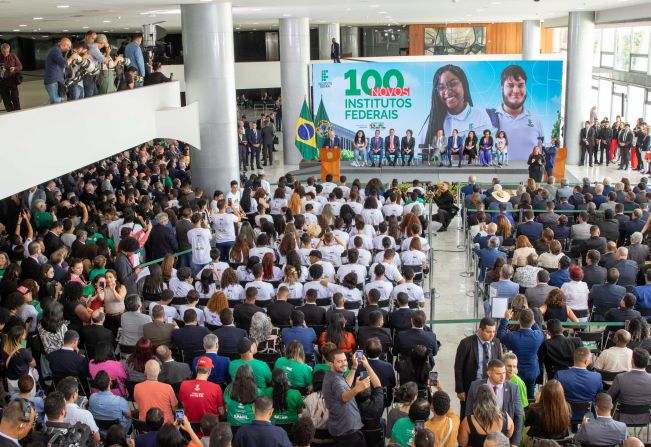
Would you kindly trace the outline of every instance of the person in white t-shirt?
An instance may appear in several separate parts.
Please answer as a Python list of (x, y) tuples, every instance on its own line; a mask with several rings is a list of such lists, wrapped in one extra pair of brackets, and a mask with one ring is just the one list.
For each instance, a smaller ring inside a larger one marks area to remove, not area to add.
[[(332, 283), (325, 279), (320, 280), (321, 285), (326, 287), (332, 294), (338, 293), (342, 294), (346, 302), (354, 302), (362, 304), (362, 291), (357, 288), (358, 279), (355, 273), (351, 272), (345, 276), (341, 285)], [(359, 308), (351, 309), (356, 315)]]
[(309, 255), (310, 264), (317, 264), (321, 266), (323, 270), (323, 279), (334, 280), (335, 276), (335, 270), (334, 266), (330, 262), (322, 260), (322, 253), (318, 250), (312, 250)]
[(385, 269), (383, 264), (379, 263), (380, 264), (376, 264), (372, 272), (374, 275), (374, 280), (370, 282), (364, 287), (364, 291), (367, 296), (371, 289), (376, 289), (380, 294), (380, 301), (388, 300), (390, 296), (393, 289), (393, 284), (385, 279)]
[(299, 275), (295, 267), (291, 265), (287, 265), (284, 269), (285, 281), (280, 283), (278, 288), (285, 287), (288, 291), (288, 299), (298, 299), (303, 298), (303, 284), (299, 280)]
[(396, 286), (393, 290), (391, 295), (394, 300), (396, 300), (399, 293), (403, 292), (407, 294), (409, 298), (409, 302), (418, 302), (420, 307), (424, 307), (425, 303), (425, 299), (423, 289), (418, 285), (413, 283), (414, 271), (410, 268), (405, 268), (404, 272), (404, 276), (405, 282)]
[(307, 210), (307, 206), (308, 204), (312, 205), (313, 209), (312, 212), (317, 216), (321, 214), (322, 208), (323, 205), (315, 199), (315, 194), (312, 192), (307, 192), (303, 202), (304, 210)]
[(312, 203), (306, 203), (305, 206), (305, 211), (303, 215), (305, 221), (305, 225), (317, 225), (318, 223), (318, 219), (317, 215), (313, 212), (314, 207)]
[(161, 292), (159, 302), (151, 302), (149, 307), (149, 311), (150, 315), (153, 314), (153, 308), (157, 305), (161, 305), (165, 312), (165, 322), (172, 323), (176, 319), (180, 319), (179, 314), (176, 308), (170, 305), (175, 295), (170, 289), (166, 289)]
[(346, 203), (352, 209), (355, 214), (356, 215), (357, 215), (361, 214), (364, 208), (362, 203), (360, 201), (360, 197), (357, 191), (353, 190), (350, 194), (349, 199)]
[(210, 270), (213, 275), (213, 279), (216, 281), (220, 281), (223, 273), (226, 269), (230, 267), (228, 263), (220, 261), (221, 255), (219, 248), (212, 248), (210, 251), (210, 255), (211, 261), (203, 267), (197, 276), (201, 277), (201, 273), (205, 270)]
[(288, 201), (286, 198), (284, 188), (279, 187), (274, 191), (274, 195), (272, 199), (269, 203), (269, 209), (271, 215), (280, 215), (282, 212), (282, 208), (287, 207)]
[(212, 237), (212, 232), (208, 229), (208, 225), (203, 215), (199, 213), (194, 213), (191, 218), (191, 221), (194, 227), (187, 232), (187, 238), (192, 248), (192, 253), (191, 268), (193, 277), (195, 277), (204, 266), (211, 262), (210, 251), (210, 241)]
[(327, 174), (326, 176), (326, 180), (325, 182), (321, 184), (323, 188), (323, 194), (328, 195), (338, 186), (334, 183), (333, 182), (333, 178), (331, 174)]
[(230, 191), (226, 194), (225, 199), (229, 208), (228, 212), (238, 213), (240, 208), (240, 202), (242, 197), (242, 193), (239, 188), (239, 183), (235, 180), (230, 181), (230, 187), (231, 187)]
[(422, 251), (420, 238), (412, 237), (409, 246), (409, 250), (401, 252), (401, 256), (402, 262), (405, 266), (417, 266), (425, 269), (428, 267), (427, 262), (427, 255)]
[(261, 261), (266, 253), (271, 253), (274, 258), (274, 262), (276, 257), (274, 249), (269, 246), (269, 238), (267, 233), (261, 233), (257, 238), (256, 242), (256, 246), (249, 250), (249, 257), (258, 257)]
[[(384, 265), (385, 271), (384, 277), (388, 280), (394, 283), (401, 283), (405, 281), (401, 274), (397, 267), (393, 263), (393, 259), (396, 255), (395, 250), (389, 249), (384, 251), (384, 258), (381, 264)], [(371, 266), (371, 271), (374, 271), (375, 266), (380, 264), (375, 264)]]
[(321, 238), (316, 248), (320, 250), (322, 255), (322, 259), (331, 263), (335, 267), (342, 266), (341, 257), (345, 249), (343, 244), (332, 232), (328, 231)]
[[(376, 250), (382, 250), (386, 248), (391, 248), (395, 250), (397, 246), (394, 238), (388, 234), (388, 225), (386, 221), (379, 223), (378, 229), (379, 233), (373, 240), (373, 248)], [(384, 239), (388, 237), (390, 244), (388, 247), (384, 247)]]
[(388, 203), (385, 203), (382, 208), (382, 211), (385, 217), (394, 216), (403, 216), (403, 207), (397, 203), (397, 198), (396, 193), (392, 191), (388, 196)]
[(326, 298), (332, 296), (327, 287), (323, 286), (320, 282), (323, 276), (323, 270), (322, 266), (318, 264), (315, 264), (309, 267), (309, 274), (312, 281), (305, 283), (303, 287), (303, 296), (304, 300), (308, 291), (312, 289), (316, 290), (317, 294), (317, 298)]
[(268, 301), (275, 297), (275, 291), (272, 285), (268, 282), (263, 281), (263, 269), (262, 264), (258, 263), (252, 267), (252, 272), (254, 276), (254, 281), (247, 283), (245, 287), (245, 291), (252, 287), (257, 289), (257, 296), (256, 301)]
[(343, 279), (347, 274), (352, 272), (357, 274), (358, 284), (364, 285), (367, 275), (367, 269), (364, 265), (358, 264), (359, 252), (355, 249), (350, 249), (347, 253), (348, 263), (340, 266), (337, 271), (336, 277), (338, 282), (341, 283)]
[(190, 290), (194, 290), (193, 283), (192, 285), (193, 279), (191, 269), (188, 267), (182, 267), (178, 269), (176, 277), (172, 277), (169, 282), (169, 288), (173, 293), (175, 297), (185, 297)]
[(215, 236), (215, 245), (220, 250), (221, 256), (221, 261), (228, 262), (230, 250), (235, 243), (236, 236), (235, 227), (241, 219), (235, 214), (230, 214), (226, 212), (226, 200), (219, 200), (217, 204), (218, 212), (212, 215), (210, 219)]

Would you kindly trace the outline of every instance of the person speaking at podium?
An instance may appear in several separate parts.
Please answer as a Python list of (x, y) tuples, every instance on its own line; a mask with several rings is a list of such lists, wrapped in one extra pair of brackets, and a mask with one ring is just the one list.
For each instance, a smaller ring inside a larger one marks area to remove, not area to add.
[(329, 135), (327, 139), (324, 142), (322, 148), (341, 148), (341, 142), (339, 138), (340, 137), (335, 136), (335, 132), (332, 130), (330, 130), (328, 135)]

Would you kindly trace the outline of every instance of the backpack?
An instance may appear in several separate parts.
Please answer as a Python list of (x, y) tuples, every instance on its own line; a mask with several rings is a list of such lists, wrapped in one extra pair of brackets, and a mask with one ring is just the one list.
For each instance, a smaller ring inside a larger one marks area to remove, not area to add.
[(93, 446), (95, 445), (90, 428), (86, 425), (78, 422), (68, 428), (59, 428), (47, 430), (53, 433), (47, 444), (48, 447), (82, 447)]

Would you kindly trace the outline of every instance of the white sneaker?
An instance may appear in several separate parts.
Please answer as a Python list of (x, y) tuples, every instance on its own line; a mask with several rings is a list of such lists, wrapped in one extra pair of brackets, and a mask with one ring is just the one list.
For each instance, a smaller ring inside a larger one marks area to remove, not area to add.
[(358, 163), (356, 161), (352, 161), (354, 162), (351, 162), (351, 166), (356, 167), (358, 167)]

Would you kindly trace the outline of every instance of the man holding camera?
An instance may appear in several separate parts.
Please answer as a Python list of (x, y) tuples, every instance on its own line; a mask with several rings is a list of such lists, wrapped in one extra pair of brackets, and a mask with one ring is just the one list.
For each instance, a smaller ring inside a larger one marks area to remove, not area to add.
[(19, 82), (18, 75), (22, 69), (22, 65), (18, 57), (14, 54), (10, 52), (10, 45), (4, 42), (0, 47), (0, 93), (6, 112), (20, 110), (18, 86)]
[(45, 65), (44, 84), (49, 97), (49, 104), (62, 103), (64, 99), (60, 92), (59, 85), (64, 85), (64, 72), (66, 67), (71, 64), (73, 60), (77, 57), (77, 53), (75, 49), (66, 57), (65, 55), (71, 50), (72, 44), (69, 38), (64, 37), (54, 46), (50, 49), (46, 57)]

